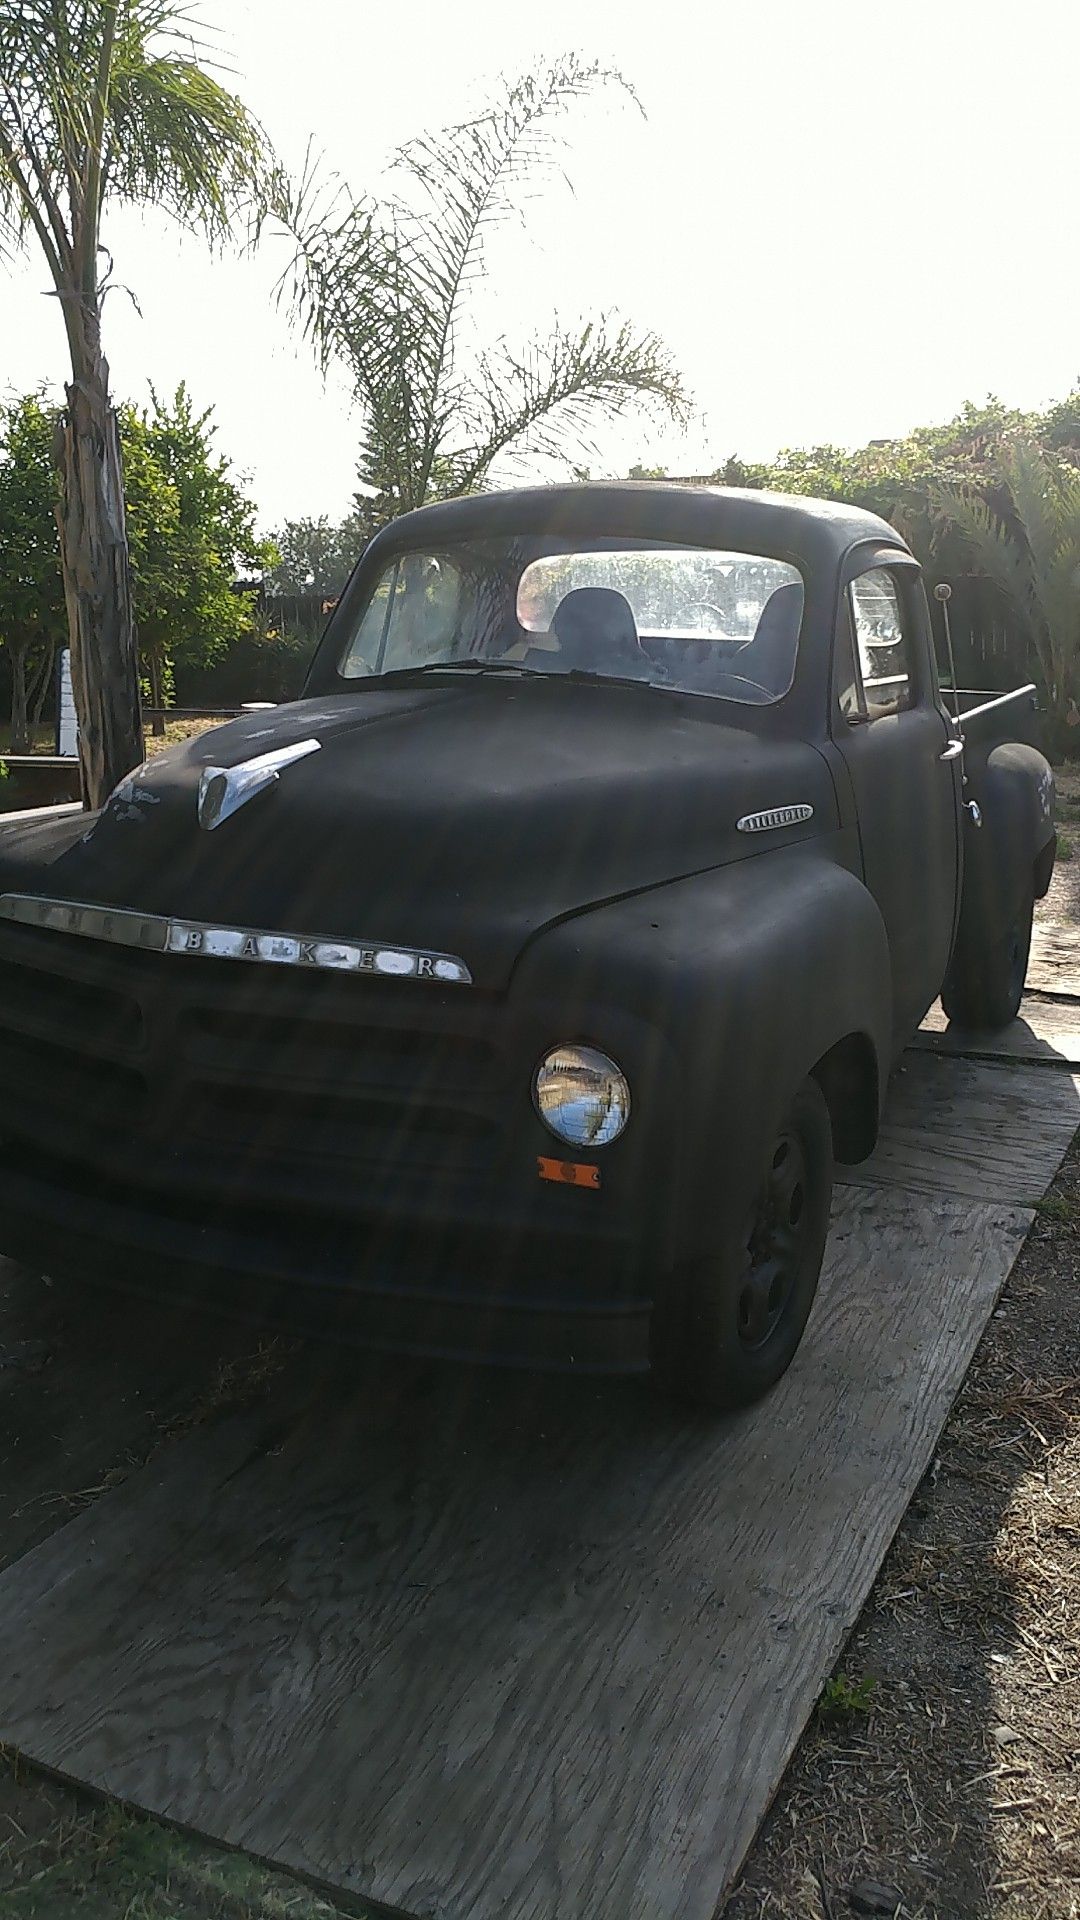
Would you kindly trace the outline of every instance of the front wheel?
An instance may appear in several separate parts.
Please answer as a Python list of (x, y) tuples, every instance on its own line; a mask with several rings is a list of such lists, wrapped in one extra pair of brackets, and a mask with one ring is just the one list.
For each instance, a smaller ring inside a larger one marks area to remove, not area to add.
[(755, 1401), (781, 1377), (795, 1354), (815, 1297), (829, 1222), (832, 1188), (832, 1135), (828, 1107), (817, 1081), (804, 1080), (765, 1156), (759, 1186), (749, 1210), (720, 1251), (672, 1277), (667, 1296), (654, 1310), (653, 1367), (658, 1383), (675, 1396), (722, 1410)]

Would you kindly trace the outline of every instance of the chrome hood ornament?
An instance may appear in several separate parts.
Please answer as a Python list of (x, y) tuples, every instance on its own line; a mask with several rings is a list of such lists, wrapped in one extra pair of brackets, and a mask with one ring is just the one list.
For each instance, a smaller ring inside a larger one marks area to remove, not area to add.
[(209, 765), (203, 770), (198, 788), (197, 811), (199, 824), (205, 831), (212, 831), (257, 795), (276, 783), (283, 768), (321, 749), (321, 741), (311, 739), (274, 750), (230, 768)]

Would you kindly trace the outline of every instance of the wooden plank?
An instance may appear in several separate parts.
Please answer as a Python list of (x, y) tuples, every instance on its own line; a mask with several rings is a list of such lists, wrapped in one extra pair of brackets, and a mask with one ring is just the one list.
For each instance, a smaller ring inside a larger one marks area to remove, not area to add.
[(668, 1407), (641, 1387), (337, 1360), (266, 1409), (192, 1435), (0, 1577), (0, 1737), (34, 1760), (140, 1806), (413, 1915), (475, 1920), (709, 1920), (738, 1867), (913, 1491), (1031, 1217), (1024, 1209), (884, 1188), (840, 1192), (818, 1301), (797, 1362), (766, 1403), (726, 1422)]
[(66, 1522), (115, 1473), (134, 1471), (171, 1428), (197, 1417), (200, 1408), (229, 1396), (230, 1382), (240, 1382), (258, 1372), (259, 1334), (248, 1327), (200, 1313), (174, 1301), (141, 1299), (71, 1282), (52, 1283), (0, 1257), (0, 1564), (18, 1557)]
[(968, 1058), (1039, 1061), (1049, 1065), (1080, 1066), (1080, 1001), (1031, 995), (1023, 1000), (1019, 1017), (1006, 1028), (991, 1031), (966, 1029), (950, 1023), (938, 1001), (931, 1010), (910, 1045), (918, 1050), (961, 1055)]
[(858, 1185), (884, 1184), (971, 1198), (1033, 1204), (1050, 1184), (1080, 1122), (1080, 1079), (1070, 1073), (1048, 1073), (1043, 1066), (995, 1064), (908, 1051), (892, 1080), (879, 1144), (873, 1156), (861, 1165), (840, 1170), (843, 1182)]
[(1062, 903), (1052, 909), (1048, 903), (1037, 907), (1027, 974), (1027, 988), (1062, 996), (1080, 997), (1080, 926)]

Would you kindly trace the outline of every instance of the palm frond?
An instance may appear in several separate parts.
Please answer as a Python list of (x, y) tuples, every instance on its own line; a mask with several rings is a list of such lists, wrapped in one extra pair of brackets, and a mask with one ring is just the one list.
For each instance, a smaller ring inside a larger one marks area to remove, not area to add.
[(310, 342), (323, 372), (335, 356), (346, 362), (358, 386), (364, 384), (363, 368), (372, 326), (381, 312), (384, 295), (393, 277), (392, 242), (371, 203), (353, 199), (341, 177), (324, 172), (320, 158), (310, 141), (302, 174), (296, 182), (280, 172), (274, 183), (270, 212), (295, 248), (277, 283), (277, 295), (304, 338)]
[(494, 227), (517, 211), (531, 179), (545, 177), (561, 150), (561, 120), (574, 102), (608, 84), (626, 85), (614, 71), (569, 54), (542, 72), (513, 82), (497, 103), (470, 121), (410, 142), (393, 156), (388, 197), (355, 199), (341, 181), (326, 175), (310, 149), (299, 182), (279, 181), (273, 209), (295, 247), (278, 289), (323, 366), (337, 358), (348, 368), (363, 421), (365, 470), (401, 508), (420, 504), (429, 496), (478, 486), (495, 458), (512, 450), (545, 454), (585, 445), (589, 425), (634, 406), (657, 407), (679, 417), (688, 405), (681, 381), (656, 336), (638, 335), (622, 320), (603, 319), (575, 330), (558, 326), (517, 353), (501, 343), (485, 354), (465, 353), (459, 329), (460, 307), (476, 276), (486, 273), (485, 240)]
[(174, 217), (219, 242), (246, 211), (256, 214), (267, 198), (275, 164), (265, 133), (240, 101), (200, 64), (193, 14), (183, 0), (0, 0), (0, 228), (9, 248), (22, 242), (29, 227), (35, 229), (61, 293), (70, 279), (78, 296), (92, 300), (98, 291), (98, 237), (101, 208), (109, 199), (158, 205)]
[(1029, 555), (998, 515), (994, 513), (980, 495), (963, 487), (939, 486), (931, 490), (931, 507), (939, 520), (947, 521), (958, 533), (976, 569), (994, 581), (1015, 607), (1029, 630), (1037, 614), (1037, 602)]
[(1048, 577), (1061, 542), (1064, 498), (1059, 466), (1029, 436), (1009, 436), (1003, 443), (999, 455), (999, 471), (1011, 497), (1014, 514), (1030, 557), (1032, 577), (1037, 598), (1039, 584)]
[[(178, 23), (189, 18), (186, 9), (166, 4), (166, 0), (139, 0), (125, 11), (111, 76), (103, 173), (107, 189), (121, 202), (149, 202), (162, 208), (182, 224), (203, 231), (213, 243), (225, 239), (238, 218), (257, 215), (268, 194), (273, 175), (273, 157), (265, 132), (240, 100), (200, 65), (189, 43), (174, 41)], [(148, 41), (172, 27), (174, 43), (152, 51)]]
[(1042, 602), (1050, 667), (1047, 677), (1051, 693), (1072, 683), (1080, 653), (1080, 516), (1064, 531), (1042, 581)]
[(398, 226), (416, 238), (415, 278), (431, 312), (431, 348), (423, 374), (429, 406), (454, 361), (458, 307), (471, 276), (483, 271), (483, 250), (488, 234), (502, 222), (520, 215), (520, 202), (529, 183), (539, 181), (556, 166), (564, 145), (560, 124), (572, 105), (612, 84), (632, 92), (618, 71), (568, 52), (537, 74), (525, 74), (509, 84), (497, 102), (472, 120), (408, 142), (394, 156), (390, 178), (399, 187)]
[(467, 491), (482, 484), (493, 463), (503, 455), (577, 462), (595, 455), (594, 433), (599, 422), (642, 409), (684, 420), (690, 404), (681, 377), (656, 334), (636, 334), (628, 322), (609, 316), (574, 330), (557, 324), (547, 338), (535, 338), (519, 351), (503, 343), (480, 360), (467, 389), (460, 390), (453, 412), (454, 451), (441, 444), (437, 452), (450, 462), (458, 491)]

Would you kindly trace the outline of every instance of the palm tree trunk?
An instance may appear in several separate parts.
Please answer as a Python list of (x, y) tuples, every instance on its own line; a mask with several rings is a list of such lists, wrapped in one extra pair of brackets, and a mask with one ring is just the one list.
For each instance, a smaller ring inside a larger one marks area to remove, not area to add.
[(55, 455), (61, 485), (57, 515), (71, 651), (73, 688), (79, 719), (79, 744), (84, 802), (91, 809), (101, 808), (116, 785), (143, 757), (136, 640), (130, 588), (120, 445), (116, 415), (109, 402), (107, 363), (97, 352), (84, 372), (67, 387), (67, 406), (58, 426)]

